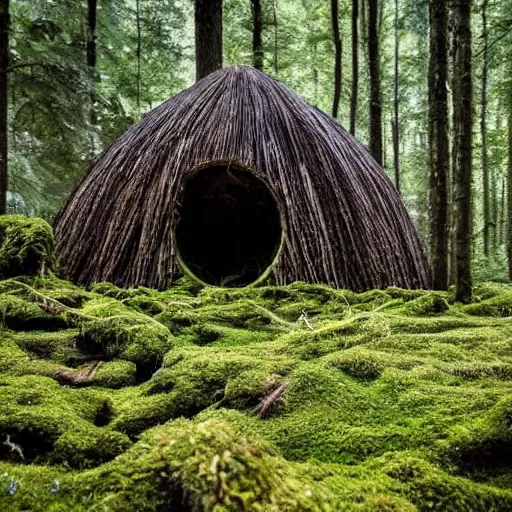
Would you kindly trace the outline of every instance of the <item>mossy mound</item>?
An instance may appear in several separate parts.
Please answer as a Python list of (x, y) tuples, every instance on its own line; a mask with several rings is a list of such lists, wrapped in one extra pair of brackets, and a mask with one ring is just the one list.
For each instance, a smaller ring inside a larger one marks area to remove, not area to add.
[[(503, 314), (511, 291), (507, 285), (479, 285), (475, 305), (456, 305), (448, 293), (391, 289), (357, 293), (315, 285), (265, 286), (242, 289), (199, 288), (185, 278), (164, 293), (144, 288), (123, 290), (102, 282), (88, 291), (51, 276), (10, 279), (0, 282), (0, 403), (0, 510), (114, 510), (255, 511), (308, 510), (369, 512), (391, 510), (409, 511), (512, 510), (511, 426), (512, 422), (512, 317)], [(487, 315), (469, 309), (489, 302), (496, 308)]]
[(55, 269), (54, 246), (53, 233), (51, 227), (43, 219), (26, 217), (19, 215), (1, 215), (0, 220), (0, 279), (19, 276), (36, 276)]

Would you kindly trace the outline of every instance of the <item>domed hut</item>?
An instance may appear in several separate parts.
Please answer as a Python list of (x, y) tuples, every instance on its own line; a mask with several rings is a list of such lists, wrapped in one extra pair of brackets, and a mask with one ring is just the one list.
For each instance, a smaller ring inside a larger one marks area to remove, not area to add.
[(298, 280), (360, 291), (393, 285), (408, 288), (430, 287), (430, 271), (417, 233), (395, 187), (363, 146), (330, 117), (311, 106), (278, 81), (248, 66), (234, 66), (217, 71), (148, 113), (139, 124), (132, 127), (101, 155), (66, 203), (56, 220), (55, 231), (60, 264), (66, 277), (84, 285), (105, 280), (124, 287), (143, 285), (163, 290), (185, 271), (208, 284), (223, 286), (243, 286), (265, 279), (275, 284), (286, 284)]

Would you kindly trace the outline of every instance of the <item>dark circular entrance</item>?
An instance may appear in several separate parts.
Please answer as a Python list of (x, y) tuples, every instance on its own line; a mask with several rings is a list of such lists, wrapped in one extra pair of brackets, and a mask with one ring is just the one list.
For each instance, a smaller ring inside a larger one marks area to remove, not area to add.
[(198, 171), (186, 184), (176, 232), (178, 249), (183, 262), (196, 277), (209, 284), (219, 286), (245, 286), (257, 280), (272, 263), (280, 247), (282, 232), (279, 208), (273, 195), (264, 182), (248, 171), (226, 165), (215, 165)]

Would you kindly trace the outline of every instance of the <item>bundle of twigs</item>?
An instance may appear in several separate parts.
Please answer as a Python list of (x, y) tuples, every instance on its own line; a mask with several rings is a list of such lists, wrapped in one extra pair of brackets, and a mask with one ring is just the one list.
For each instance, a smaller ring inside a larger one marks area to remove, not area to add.
[(175, 230), (185, 182), (198, 168), (217, 163), (232, 163), (249, 170), (263, 180), (275, 194), (282, 212), (284, 242), (270, 276), (275, 284), (284, 284), (300, 280), (359, 291), (393, 285), (409, 288), (430, 287), (430, 273), (421, 243), (399, 195), (390, 180), (365, 149), (333, 119), (307, 104), (281, 83), (250, 67), (234, 66), (212, 74), (153, 110), (105, 151), (72, 195), (58, 217), (55, 230), (61, 265), (67, 277), (82, 284), (108, 280), (121, 286), (143, 285), (164, 289), (182, 272), (178, 263)]

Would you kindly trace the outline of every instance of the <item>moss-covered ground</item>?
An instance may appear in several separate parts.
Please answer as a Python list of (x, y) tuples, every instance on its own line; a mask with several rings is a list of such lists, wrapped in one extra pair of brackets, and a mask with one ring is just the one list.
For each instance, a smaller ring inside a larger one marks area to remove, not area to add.
[(454, 305), (451, 294), (391, 289), (357, 294), (316, 285), (265, 286), (242, 289), (201, 288), (185, 278), (163, 293), (144, 288), (124, 290), (105, 283), (86, 290), (52, 277), (10, 278), (0, 283), (0, 510), (44, 511), (247, 511), (512, 511), (512, 287), (490, 284), (477, 286), (473, 305)]

